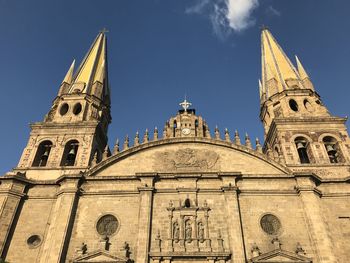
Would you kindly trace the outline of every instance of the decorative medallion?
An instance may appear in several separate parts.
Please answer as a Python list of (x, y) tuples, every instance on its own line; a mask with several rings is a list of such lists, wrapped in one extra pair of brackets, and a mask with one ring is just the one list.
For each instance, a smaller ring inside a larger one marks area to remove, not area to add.
[(34, 235), (30, 236), (27, 240), (27, 244), (30, 248), (34, 248), (38, 247), (41, 243), (42, 240), (40, 236), (38, 235)]
[(281, 228), (281, 223), (279, 219), (275, 216), (271, 214), (267, 214), (263, 216), (260, 221), (261, 228), (262, 228), (264, 232), (270, 235), (276, 235), (280, 232)]
[(155, 165), (155, 169), (168, 171), (171, 170), (183, 171), (202, 170), (206, 171), (211, 170), (218, 168), (217, 163), (219, 156), (216, 152), (212, 151), (204, 150), (205, 151), (190, 148), (181, 149), (176, 151), (172, 151), (160, 152), (155, 155), (155, 159), (157, 160)]
[(115, 233), (118, 228), (119, 224), (119, 223), (116, 217), (112, 215), (108, 214), (101, 217), (98, 221), (96, 227), (98, 233), (103, 236), (110, 236)]

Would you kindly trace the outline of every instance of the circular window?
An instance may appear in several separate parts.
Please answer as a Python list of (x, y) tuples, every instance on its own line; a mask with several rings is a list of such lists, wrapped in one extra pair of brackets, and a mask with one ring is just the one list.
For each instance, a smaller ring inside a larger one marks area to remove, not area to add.
[(103, 236), (109, 236), (115, 233), (116, 232), (119, 225), (119, 223), (116, 217), (112, 215), (108, 214), (109, 215), (102, 216), (98, 221), (96, 227), (98, 233)]
[(65, 103), (61, 106), (60, 111), (60, 113), (62, 116), (66, 114), (68, 111), (69, 107), (67, 103)]
[(306, 98), (303, 103), (304, 103), (304, 107), (309, 111), (311, 110), (311, 106), (312, 107), (310, 102), (309, 102)]
[(81, 103), (76, 103), (74, 106), (73, 110), (73, 114), (77, 115), (82, 111), (82, 107)]
[(270, 235), (276, 235), (280, 232), (281, 228), (281, 223), (279, 219), (275, 216), (271, 214), (267, 214), (263, 216), (260, 221), (260, 225), (264, 232)]
[(289, 101), (289, 105), (292, 110), (296, 112), (298, 111), (298, 105), (296, 101), (292, 99)]
[(41, 237), (38, 235), (34, 235), (30, 236), (27, 240), (27, 243), (30, 248), (34, 248), (40, 245), (41, 243)]

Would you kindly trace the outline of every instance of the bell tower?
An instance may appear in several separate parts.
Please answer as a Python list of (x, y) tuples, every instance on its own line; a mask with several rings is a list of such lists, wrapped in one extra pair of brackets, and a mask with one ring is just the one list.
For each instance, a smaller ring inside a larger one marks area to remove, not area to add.
[(259, 83), (260, 97), (260, 118), (264, 125), (265, 137), (264, 152), (280, 162), (295, 168), (308, 166), (311, 167), (329, 166), (330, 164), (347, 165), (350, 163), (350, 142), (345, 124), (346, 118), (338, 117), (331, 115), (316, 91), (310, 78), (297, 56), (296, 59), (297, 69), (289, 59), (268, 29), (264, 28), (261, 34), (262, 68), (262, 79)]
[(25, 170), (27, 176), (39, 179), (46, 174), (42, 172), (38, 175), (37, 170), (50, 170), (50, 178), (59, 176), (57, 171), (68, 170), (83, 170), (88, 168), (93, 157), (101, 158), (103, 151), (110, 151), (106, 148), (107, 142), (107, 132), (108, 126), (111, 121), (110, 110), (110, 94), (108, 78), (107, 55), (107, 45), (105, 32), (100, 32), (87, 53), (78, 69), (75, 71), (75, 61), (73, 61), (60, 86), (57, 97), (53, 101), (52, 106), (43, 121), (31, 124), (31, 131), (28, 144), (24, 150), (18, 166), (15, 170), (21, 171)]

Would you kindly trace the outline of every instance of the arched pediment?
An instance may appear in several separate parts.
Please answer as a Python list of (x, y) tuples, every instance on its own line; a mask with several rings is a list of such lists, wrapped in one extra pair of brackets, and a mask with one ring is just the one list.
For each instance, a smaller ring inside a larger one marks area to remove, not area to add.
[(290, 173), (289, 169), (270, 159), (263, 154), (241, 145), (236, 145), (228, 142), (204, 138), (173, 138), (150, 142), (134, 147), (128, 149), (110, 157), (90, 169), (88, 175), (94, 176), (125, 175), (134, 175), (138, 173), (170, 173), (193, 172), (216, 172), (220, 173), (225, 172), (239, 172), (243, 174), (264, 174), (273, 175)]

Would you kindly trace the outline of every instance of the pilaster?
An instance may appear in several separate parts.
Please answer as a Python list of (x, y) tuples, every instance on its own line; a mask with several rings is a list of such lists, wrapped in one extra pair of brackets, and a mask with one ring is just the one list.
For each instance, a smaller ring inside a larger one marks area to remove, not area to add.
[(145, 186), (138, 188), (140, 195), (140, 200), (139, 217), (138, 226), (137, 249), (136, 258), (135, 262), (142, 262), (146, 263), (149, 262), (148, 255), (150, 247), (151, 223), (152, 217), (152, 213), (153, 191), (154, 191), (153, 184), (153, 176), (141, 175), (146, 177), (141, 179), (141, 183)]
[(6, 242), (19, 206), (20, 202), (25, 195), (25, 191), (26, 183), (20, 180), (16, 180), (16, 178), (2, 178), (0, 185), (0, 257), (4, 257), (5, 249)]
[(316, 187), (315, 183), (311, 177), (305, 176), (298, 177), (296, 174), (297, 178), (297, 189), (299, 193), (300, 198), (302, 202), (303, 206), (308, 229), (312, 240), (316, 255), (317, 261), (314, 262), (325, 263), (339, 263), (335, 255), (334, 256), (333, 242), (331, 238), (329, 229), (323, 217), (323, 213), (321, 207), (321, 203), (320, 199), (321, 193)]
[(60, 186), (57, 193), (57, 199), (51, 216), (50, 225), (49, 229), (44, 242), (43, 253), (40, 260), (41, 263), (54, 263), (63, 262), (65, 259), (66, 250), (68, 246), (69, 241), (72, 227), (74, 219), (75, 211), (78, 200), (79, 183), (81, 176), (72, 176), (64, 178), (59, 182)]
[(232, 253), (232, 261), (236, 263), (245, 263), (246, 261), (245, 251), (244, 244), (242, 229), (239, 204), (238, 201), (238, 189), (235, 185), (235, 182), (229, 184), (229, 185), (222, 188), (224, 192), (225, 201), (227, 214), (227, 218), (228, 222), (227, 222), (230, 240), (230, 249)]

